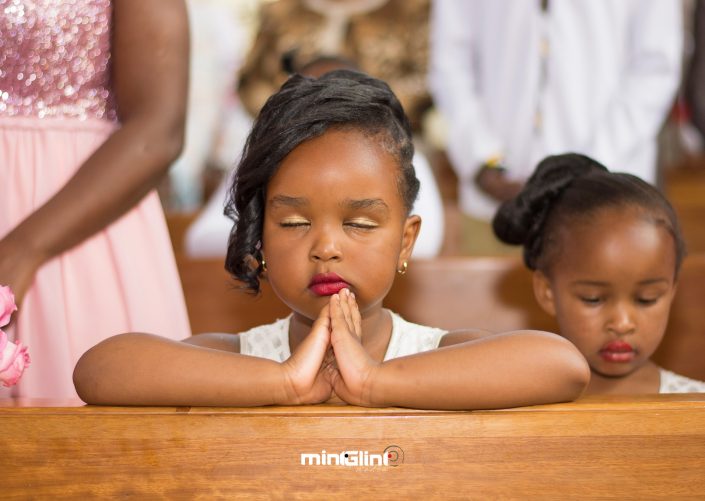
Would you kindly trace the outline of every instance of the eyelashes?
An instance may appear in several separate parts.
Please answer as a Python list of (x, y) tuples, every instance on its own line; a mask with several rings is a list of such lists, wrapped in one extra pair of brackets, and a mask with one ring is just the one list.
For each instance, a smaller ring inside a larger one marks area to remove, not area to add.
[[(605, 302), (608, 299), (601, 297), (579, 296), (579, 300), (585, 304), (589, 306), (597, 306)], [(633, 300), (638, 304), (642, 306), (650, 306), (656, 304), (660, 300), (662, 296), (661, 295), (654, 297), (637, 297)]]
[[(375, 222), (367, 220), (354, 220), (350, 221), (346, 221), (342, 223), (344, 227), (361, 230), (372, 230), (377, 228), (380, 226)], [(297, 228), (310, 227), (312, 222), (306, 220), (285, 220), (278, 223), (281, 228)]]

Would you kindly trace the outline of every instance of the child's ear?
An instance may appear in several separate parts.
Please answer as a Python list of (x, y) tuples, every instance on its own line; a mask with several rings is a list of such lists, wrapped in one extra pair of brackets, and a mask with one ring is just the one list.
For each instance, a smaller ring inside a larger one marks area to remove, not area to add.
[(533, 286), (535, 298), (543, 310), (552, 316), (556, 316), (556, 310), (554, 294), (548, 277), (542, 271), (535, 271), (533, 274)]
[(414, 245), (419, 233), (421, 225), (421, 218), (417, 215), (412, 215), (407, 217), (404, 223), (402, 238), (402, 246), (399, 258), (398, 269), (401, 268), (403, 262), (410, 260)]

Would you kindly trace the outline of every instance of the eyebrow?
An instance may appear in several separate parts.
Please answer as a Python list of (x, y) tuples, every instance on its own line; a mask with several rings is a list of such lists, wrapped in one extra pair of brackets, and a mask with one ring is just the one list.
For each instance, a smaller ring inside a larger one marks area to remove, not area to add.
[(378, 198), (372, 199), (347, 199), (341, 204), (352, 209), (365, 209), (369, 208), (374, 209), (381, 209), (388, 210), (389, 208), (387, 204), (383, 200)]
[[(573, 282), (572, 281), (572, 285), (577, 285), (596, 286), (604, 287), (612, 285), (608, 282), (599, 281), (583, 280), (577, 280)], [(652, 278), (650, 279), (646, 279), (638, 282), (638, 285), (649, 285), (659, 283), (668, 283), (669, 280), (665, 278)]]
[[(352, 209), (364, 209), (368, 208), (375, 209), (389, 209), (388, 205), (381, 199), (377, 198), (372, 198), (368, 199), (346, 199), (342, 201), (341, 205)], [(308, 199), (303, 197), (296, 197), (285, 195), (276, 195), (269, 200), (269, 205), (276, 208), (280, 206), (293, 207), (299, 208), (308, 205)]]
[(295, 197), (283, 195), (276, 195), (269, 201), (269, 205), (273, 207), (285, 206), (288, 207), (302, 207), (308, 205), (308, 199), (301, 197)]

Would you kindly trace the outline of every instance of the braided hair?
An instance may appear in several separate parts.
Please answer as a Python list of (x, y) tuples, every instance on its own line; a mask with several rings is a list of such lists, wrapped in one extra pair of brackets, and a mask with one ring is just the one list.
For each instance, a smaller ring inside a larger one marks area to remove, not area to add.
[(494, 233), (503, 242), (516, 245), (523, 245), (524, 262), (529, 269), (547, 271), (557, 250), (558, 229), (572, 225), (579, 218), (587, 220), (601, 209), (620, 207), (638, 207), (649, 213), (656, 224), (661, 225), (673, 236), (676, 254), (676, 275), (685, 255), (685, 246), (676, 214), (672, 206), (659, 190), (638, 177), (625, 173), (612, 173), (603, 165), (588, 156), (572, 153), (546, 157), (541, 161), (521, 192), (514, 198), (503, 203), (499, 208), (492, 221)]
[(320, 136), (330, 129), (359, 131), (366, 136), (378, 139), (383, 148), (395, 157), (399, 166), (397, 186), (407, 213), (411, 212), (419, 190), (419, 184), (412, 162), (414, 151), (410, 124), (399, 101), (386, 83), (357, 71), (342, 69), (329, 72), (316, 79), (295, 74), (285, 82), (279, 91), (268, 99), (255, 121), (246, 143), (229, 191), (224, 213), (235, 222), (229, 237), (225, 268), (250, 291), (256, 294), (260, 289), (260, 277), (263, 272), (261, 247), (267, 186), (285, 157), (303, 142)]

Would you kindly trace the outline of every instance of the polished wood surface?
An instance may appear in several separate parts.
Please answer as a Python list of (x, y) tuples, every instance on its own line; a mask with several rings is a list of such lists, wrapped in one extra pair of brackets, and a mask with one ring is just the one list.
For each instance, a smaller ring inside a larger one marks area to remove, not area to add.
[[(80, 406), (79, 402), (0, 401), (0, 497), (5, 499), (70, 497), (200, 499), (219, 497), (309, 499), (356, 497), (384, 499), (511, 498), (596, 499), (702, 498), (705, 494), (705, 395), (659, 395), (634, 397), (590, 397), (571, 403), (492, 411), (457, 412), (327, 406), (251, 408), (164, 408)], [(398, 465), (351, 466), (301, 465), (301, 453), (329, 454), (358, 450), (378, 455), (392, 445), (404, 454)]]
[[(517, 257), (447, 257), (412, 261), (407, 274), (398, 276), (384, 304), (410, 321), (447, 329), (478, 328), (496, 332), (528, 328), (558, 332), (554, 319), (541, 310), (534, 299), (531, 274)], [(285, 316), (290, 312), (264, 283), (262, 295), (254, 297), (240, 290), (225, 271), (221, 260), (195, 260), (180, 256), (178, 262), (193, 332), (238, 332)], [(654, 358), (661, 365), (676, 372), (696, 379), (705, 380), (705, 318), (703, 305), (705, 300), (705, 253), (689, 255), (683, 265), (666, 335)]]

